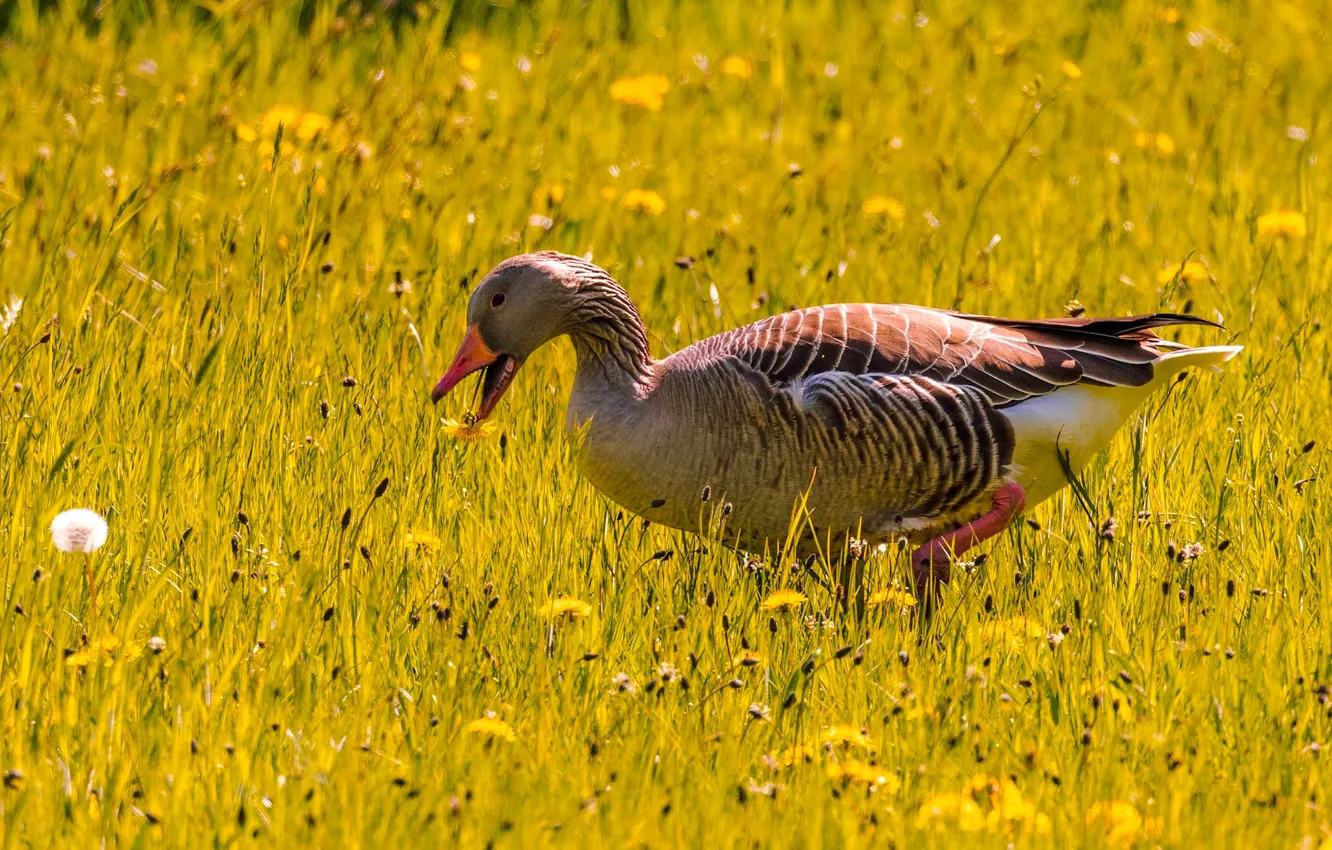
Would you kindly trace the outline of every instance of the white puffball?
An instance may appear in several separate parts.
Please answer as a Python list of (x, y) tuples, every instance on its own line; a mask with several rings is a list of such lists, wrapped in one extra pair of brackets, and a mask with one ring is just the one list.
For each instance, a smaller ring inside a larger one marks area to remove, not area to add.
[(92, 510), (80, 508), (62, 512), (55, 517), (51, 524), (50, 529), (55, 547), (61, 551), (71, 553), (87, 553), (94, 552), (105, 544), (108, 532), (107, 523), (101, 516)]

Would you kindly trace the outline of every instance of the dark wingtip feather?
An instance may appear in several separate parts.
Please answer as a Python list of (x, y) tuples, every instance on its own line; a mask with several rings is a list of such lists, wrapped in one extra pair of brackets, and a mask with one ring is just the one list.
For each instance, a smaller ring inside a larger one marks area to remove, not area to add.
[(1224, 330), (1224, 325), (1193, 315), (1176, 313), (1155, 313), (1143, 315), (1112, 318), (1092, 318), (1086, 317), (1025, 320), (1021, 319), (1006, 319), (964, 314), (954, 314), (968, 319), (1020, 330), (1045, 331), (1071, 331), (1083, 334), (1118, 338), (1122, 338), (1160, 327), (1185, 325), (1206, 326)]
[(1136, 317), (1129, 318), (1144, 320), (1143, 328), (1150, 328), (1181, 325), (1205, 326), (1225, 330), (1222, 324), (1190, 314), (1174, 313), (1157, 313)]

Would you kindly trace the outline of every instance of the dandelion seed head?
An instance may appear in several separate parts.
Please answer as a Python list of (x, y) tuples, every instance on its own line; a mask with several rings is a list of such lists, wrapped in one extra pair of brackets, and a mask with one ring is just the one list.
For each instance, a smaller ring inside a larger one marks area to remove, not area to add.
[(636, 692), (637, 686), (631, 677), (627, 673), (621, 672), (614, 675), (611, 680), (614, 688), (610, 693), (627, 693), (632, 694)]
[(65, 511), (57, 515), (50, 525), (53, 543), (58, 550), (69, 553), (91, 553), (101, 548), (106, 542), (108, 530), (107, 522), (97, 513), (89, 509), (79, 508)]

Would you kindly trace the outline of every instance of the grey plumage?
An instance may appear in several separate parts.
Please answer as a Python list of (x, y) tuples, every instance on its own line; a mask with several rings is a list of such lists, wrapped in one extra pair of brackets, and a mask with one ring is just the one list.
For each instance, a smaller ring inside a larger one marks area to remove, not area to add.
[[(1159, 339), (1151, 329), (1170, 324), (1211, 324), (1193, 317), (1166, 314), (1118, 319), (1005, 320), (903, 305), (841, 304), (791, 311), (701, 341), (660, 361), (651, 359), (641, 318), (625, 291), (605, 271), (579, 258), (546, 252), (514, 258), (496, 268), (473, 296), (468, 318), (493, 350), (521, 360), (554, 335), (570, 336), (579, 364), (569, 408), (570, 425), (586, 433), (580, 459), (588, 478), (609, 497), (651, 520), (695, 531), (705, 515), (697, 498), (706, 486), (717, 504), (728, 503), (727, 541), (742, 546), (781, 545), (791, 527), (793, 506), (804, 498), (813, 531), (803, 530), (803, 545), (851, 534), (876, 542), (899, 534), (923, 541), (985, 513), (998, 486), (1019, 477), (1042, 498), (1058, 488), (1042, 452), (1055, 452), (1051, 435), (1087, 431), (1075, 462), (1085, 462), (1113, 431), (1080, 417), (1127, 416), (1162, 375), (1157, 365), (1169, 361), (1172, 369), (1227, 360), (1238, 348), (1190, 349)], [(523, 296), (523, 313), (502, 314), (485, 306), (502, 292)], [(1059, 392), (1076, 386), (1089, 390), (1077, 396)], [(1030, 406), (1058, 396), (1059, 405)], [(532, 328), (524, 338), (516, 326)]]

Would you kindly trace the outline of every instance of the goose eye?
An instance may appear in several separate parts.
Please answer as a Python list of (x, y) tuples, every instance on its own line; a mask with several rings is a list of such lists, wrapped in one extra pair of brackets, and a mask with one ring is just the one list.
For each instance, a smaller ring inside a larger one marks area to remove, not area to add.
[(497, 293), (491, 297), (490, 306), (493, 308), (498, 308), (504, 304), (505, 300), (505, 295), (502, 293)]

